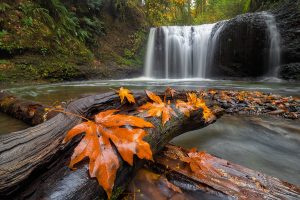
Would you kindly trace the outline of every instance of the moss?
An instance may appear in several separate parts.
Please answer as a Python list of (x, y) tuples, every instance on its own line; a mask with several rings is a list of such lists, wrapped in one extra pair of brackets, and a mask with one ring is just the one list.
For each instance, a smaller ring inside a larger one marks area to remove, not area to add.
[[(116, 63), (121, 66), (132, 66), (130, 67), (142, 66), (142, 61), (141, 46), (143, 46), (145, 38), (145, 30), (139, 21), (144, 18), (136, 15), (135, 11), (131, 14), (137, 21), (129, 20), (126, 22), (117, 22), (117, 24), (112, 24), (113, 20), (106, 21), (107, 25), (105, 28), (112, 30), (106, 34), (113, 36), (104, 39), (104, 25), (102, 21), (107, 19), (102, 16), (103, 5), (96, 1), (90, 5), (86, 5), (73, 1), (65, 1), (57, 0), (53, 1), (25, 0), (20, 1), (8, 1), (4, 4), (0, 3), (0, 57), (4, 59), (0, 61), (0, 82), (16, 82), (20, 80), (27, 81), (35, 80), (56, 81), (80, 79), (88, 77), (92, 70), (92, 66), (95, 61), (106, 65), (106, 61)], [(120, 34), (120, 29), (126, 32)]]

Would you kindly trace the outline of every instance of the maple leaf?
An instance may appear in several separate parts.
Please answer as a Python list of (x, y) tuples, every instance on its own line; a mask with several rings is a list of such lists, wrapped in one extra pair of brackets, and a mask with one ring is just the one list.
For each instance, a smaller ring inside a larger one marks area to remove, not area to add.
[(186, 157), (180, 158), (181, 161), (188, 163), (191, 170), (193, 172), (198, 176), (201, 177), (208, 176), (206, 175), (211, 174), (217, 176), (221, 175), (221, 174), (213, 165), (214, 161), (214, 157), (207, 153), (203, 151), (201, 152), (197, 152), (196, 149), (193, 149), (188, 152), (188, 156)]
[(140, 112), (147, 111), (147, 116), (145, 117), (162, 117), (162, 122), (163, 126), (171, 119), (172, 115), (177, 117), (176, 113), (174, 111), (171, 107), (170, 105), (170, 101), (166, 102), (168, 103), (162, 101), (161, 98), (154, 93), (146, 90), (147, 91), (145, 91), (147, 95), (153, 102), (153, 103), (148, 102), (145, 104), (139, 107), (138, 109)]
[(165, 91), (166, 96), (169, 95), (172, 97), (174, 97), (174, 96), (176, 92), (176, 90), (172, 89), (174, 88), (168, 87), (167, 88)]
[(141, 159), (145, 159), (152, 160), (152, 152), (148, 143), (142, 140), (147, 132), (142, 128), (153, 128), (152, 124), (138, 117), (130, 116), (119, 114), (115, 114), (119, 110), (108, 110), (95, 115), (95, 122), (91, 121), (84, 122), (76, 126), (68, 132), (63, 142), (67, 142), (76, 136), (84, 132), (86, 133), (75, 149), (70, 162), (69, 167), (74, 169), (74, 165), (81, 161), (87, 156), (89, 159), (89, 172), (91, 177), (96, 177), (99, 183), (105, 190), (109, 198), (111, 196), (117, 171), (120, 168), (119, 159), (116, 151), (113, 147), (110, 141), (115, 145), (123, 160), (127, 162), (128, 164), (133, 165), (133, 157), (135, 154)]
[(135, 103), (135, 101), (134, 96), (133, 96), (131, 91), (125, 88), (121, 87), (118, 91), (119, 96), (121, 100), (121, 102), (122, 104), (125, 98), (126, 98), (129, 103)]
[(190, 117), (190, 112), (193, 111), (197, 110), (201, 108), (202, 108), (203, 112), (203, 118), (204, 118), (206, 122), (210, 121), (214, 116), (212, 112), (206, 105), (205, 101), (202, 99), (198, 98), (196, 94), (194, 93), (186, 93), (188, 102), (185, 102), (181, 100), (177, 100), (176, 104), (176, 108), (180, 110), (185, 116)]

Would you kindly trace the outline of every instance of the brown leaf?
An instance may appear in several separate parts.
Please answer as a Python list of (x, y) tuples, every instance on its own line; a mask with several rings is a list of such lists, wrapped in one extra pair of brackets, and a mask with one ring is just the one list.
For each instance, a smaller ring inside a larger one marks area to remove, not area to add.
[(174, 88), (168, 87), (167, 88), (165, 91), (166, 96), (169, 95), (172, 97), (174, 97), (174, 96), (176, 92), (176, 90), (172, 89)]

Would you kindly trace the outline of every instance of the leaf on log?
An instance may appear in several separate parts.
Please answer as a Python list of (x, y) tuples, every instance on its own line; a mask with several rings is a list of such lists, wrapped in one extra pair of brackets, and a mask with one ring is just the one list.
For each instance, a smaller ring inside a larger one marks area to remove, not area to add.
[(119, 110), (108, 110), (95, 115), (95, 122), (91, 121), (84, 122), (76, 126), (68, 132), (63, 142), (67, 142), (76, 136), (84, 132), (85, 134), (81, 141), (75, 149), (71, 159), (69, 167), (73, 168), (75, 164), (81, 161), (87, 156), (89, 159), (89, 172), (91, 177), (96, 177), (99, 183), (105, 190), (109, 198), (110, 198), (113, 189), (117, 171), (120, 166), (118, 157), (110, 141), (111, 140), (116, 147), (122, 158), (125, 161), (132, 166), (133, 164), (133, 157), (135, 154), (141, 159), (152, 160), (152, 152), (148, 143), (142, 140), (147, 132), (142, 128), (153, 128), (153, 125), (149, 122), (137, 117), (118, 114), (114, 114)]
[(152, 103), (148, 102), (145, 104), (141, 106), (140, 106), (138, 110), (142, 112), (145, 111), (147, 111), (147, 116), (145, 117), (162, 117), (162, 121), (163, 127), (171, 118), (173, 114), (173, 116), (177, 116), (176, 114), (170, 105), (170, 101), (166, 102), (163, 102), (161, 98), (154, 93), (146, 90), (146, 93), (149, 98), (154, 102)]
[(205, 101), (202, 99), (198, 98), (196, 94), (194, 93), (186, 93), (188, 102), (185, 102), (181, 100), (177, 100), (176, 105), (177, 108), (188, 117), (190, 116), (190, 112), (193, 111), (197, 110), (201, 108), (203, 109), (203, 117), (205, 120), (207, 122), (214, 118), (214, 114), (213, 113), (206, 105)]
[(167, 87), (166, 91), (165, 89), (165, 94), (166, 96), (169, 95), (173, 98), (176, 92), (177, 91), (170, 87)]
[(121, 100), (121, 102), (122, 104), (125, 98), (126, 98), (129, 103), (133, 103), (133, 104), (135, 103), (135, 99), (131, 91), (125, 88), (121, 87), (118, 92), (118, 94)]

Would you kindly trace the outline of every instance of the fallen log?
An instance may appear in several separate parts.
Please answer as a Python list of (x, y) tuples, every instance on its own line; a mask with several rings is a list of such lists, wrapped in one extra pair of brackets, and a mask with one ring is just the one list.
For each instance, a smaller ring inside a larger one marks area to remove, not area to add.
[[(205, 170), (206, 180), (199, 179), (187, 168), (185, 164), (180, 161), (180, 157), (169, 157), (175, 152), (176, 156), (186, 154), (186, 150), (176, 149), (176, 147), (169, 146), (163, 153), (158, 155), (155, 159), (157, 163), (146, 166), (152, 170), (166, 174), (169, 179), (180, 187), (185, 190), (192, 190), (198, 194), (213, 196), (221, 199), (235, 197), (235, 198), (244, 199), (241, 195), (246, 193), (246, 197), (260, 199), (263, 197), (286, 199), (298, 199), (300, 191), (298, 187), (261, 174), (237, 165), (232, 164), (226, 161), (217, 158), (211, 159), (216, 165), (215, 170), (226, 162), (228, 166), (224, 168), (230, 172), (240, 172), (236, 174), (226, 173), (231, 176), (222, 177), (218, 174), (211, 174)], [(46, 172), (38, 178), (33, 180), (27, 179), (26, 182), (30, 181), (30, 186), (23, 188), (23, 191), (18, 190), (19, 194), (14, 198), (23, 199), (38, 199), (42, 198), (57, 199), (77, 199), (79, 198), (86, 199), (98, 197), (104, 193), (98, 186), (95, 180), (86, 180), (88, 176), (86, 170), (85, 164), (81, 164), (78, 171), (75, 174), (66, 167), (70, 156), (70, 152), (56, 157), (56, 162), (45, 168)], [(262, 177), (270, 183), (266, 185), (258, 181), (254, 181), (251, 179), (241, 179), (240, 181), (230, 182), (230, 180), (238, 180), (242, 177), (249, 177), (249, 171), (256, 176)], [(228, 111), (228, 104), (234, 100), (227, 98), (224, 99), (215, 97), (219, 94), (218, 93), (207, 96), (215, 101), (219, 100)], [(266, 188), (271, 188), (264, 191), (257, 192), (254, 187), (254, 183), (258, 185), (258, 182)], [(183, 163), (186, 170), (177, 167)], [(240, 112), (243, 108), (239, 106), (235, 109)], [(240, 186), (246, 185), (250, 186), (245, 188)], [(229, 180), (230, 184), (228, 184), (228, 177), (232, 177)], [(221, 113), (222, 110), (218, 110), (217, 113)], [(177, 96), (184, 96), (182, 93)], [(139, 162), (139, 166), (136, 166), (137, 169), (141, 165)], [(227, 94), (232, 94), (232, 91)], [(255, 196), (256, 192), (259, 195)], [(49, 106), (42, 106), (47, 108)], [(173, 168), (171, 167), (173, 162)], [(241, 175), (239, 178), (237, 175)], [(118, 193), (124, 189), (121, 189)]]
[[(197, 92), (206, 100), (207, 104), (211, 106), (219, 106), (225, 113), (230, 114), (265, 115), (275, 115), (286, 118), (293, 119), (300, 119), (300, 99), (296, 97), (289, 97), (254, 91), (241, 91), (219, 90), (205, 90)], [(55, 116), (58, 112), (49, 111), (45, 118), (46, 109), (50, 107), (39, 103), (17, 98), (17, 97), (5, 92), (0, 92), (0, 111), (12, 116), (13, 117), (21, 120), (31, 125), (37, 125)], [(185, 99), (185, 92), (181, 91), (178, 95)]]
[(208, 194), (222, 198), (229, 197), (236, 199), (284, 199), (295, 200), (300, 199), (300, 187), (294, 185), (252, 170), (216, 157), (204, 152), (200, 153), (196, 153), (198, 159), (195, 163), (200, 170), (195, 171), (191, 170), (191, 166), (184, 160), (189, 159), (195, 159), (188, 156), (188, 151), (182, 148), (171, 145), (167, 145), (161, 153), (155, 156), (155, 164), (149, 162), (144, 166), (148, 169), (164, 176), (172, 183), (183, 190), (194, 192), (197, 191), (204, 191)]
[(0, 90), (0, 112), (6, 113), (7, 114), (15, 118), (23, 121), (28, 124), (33, 126), (36, 125), (40, 124), (47, 120), (56, 116), (57, 112), (50, 111), (48, 114), (45, 110), (50, 107), (37, 102), (29, 101), (30, 100), (21, 99), (13, 95), (6, 92), (1, 92)]
[[(82, 163), (74, 173), (66, 167), (66, 161), (69, 157), (68, 153), (61, 152), (69, 152), (70, 147), (77, 141), (65, 145), (61, 143), (67, 131), (81, 121), (73, 115), (58, 114), (58, 115), (47, 121), (37, 126), (21, 131), (4, 135), (0, 137), (0, 197), (5, 198), (24, 198), (23, 194), (29, 199), (92, 199), (106, 196), (103, 189), (99, 186), (95, 179), (88, 178), (86, 165)], [(183, 114), (174, 109), (178, 117), (172, 119), (162, 128), (160, 119), (153, 118), (149, 118), (156, 128), (147, 130), (149, 134), (144, 140), (149, 143), (154, 154), (161, 150), (169, 140), (183, 133), (204, 127), (215, 121), (213, 120), (206, 124), (203, 119), (203, 114), (201, 110), (192, 112), (190, 118), (185, 117)], [(135, 108), (148, 100), (144, 93), (138, 92), (134, 92), (137, 102), (134, 107), (121, 104), (118, 96), (114, 93), (109, 93), (83, 98), (70, 103), (66, 108), (67, 111), (87, 117), (90, 117), (101, 111), (111, 109), (120, 109), (124, 113), (132, 115), (139, 115)], [(130, 181), (135, 171), (143, 165), (144, 161), (135, 159), (135, 164), (132, 168), (122, 161), (121, 168), (118, 173), (114, 191), (114, 197), (117, 197), (125, 188)], [(185, 99), (185, 92), (177, 94), (177, 99)], [(36, 176), (48, 171), (52, 173), (38, 177), (36, 182)], [(42, 181), (45, 184), (32, 184), (26, 189), (30, 182), (42, 183), (38, 181)], [(60, 163), (55, 167), (48, 167), (52, 163)], [(56, 171), (49, 171), (49, 168)], [(20, 191), (25, 191), (22, 195)], [(222, 111), (218, 110), (217, 114)], [(58, 156), (64, 155), (62, 158)]]

